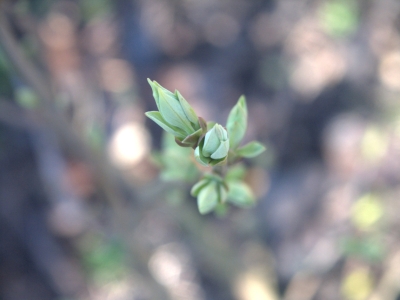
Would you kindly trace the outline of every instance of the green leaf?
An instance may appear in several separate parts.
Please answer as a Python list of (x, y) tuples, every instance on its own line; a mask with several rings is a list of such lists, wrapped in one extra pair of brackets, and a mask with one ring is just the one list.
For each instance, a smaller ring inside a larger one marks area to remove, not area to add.
[(227, 201), (237, 206), (242, 207), (249, 207), (255, 204), (255, 198), (249, 186), (242, 181), (238, 181), (234, 180), (236, 181), (229, 181), (228, 183), (229, 191)]
[(148, 78), (147, 79), (147, 80), (152, 89), (153, 97), (154, 98), (158, 109), (160, 110), (159, 101), (158, 89), (156, 84)]
[(180, 129), (167, 123), (162, 116), (160, 112), (154, 111), (149, 111), (151, 112), (147, 112), (144, 114), (156, 123), (162, 128), (169, 133), (170, 133), (179, 138), (183, 139), (186, 137), (186, 133), (185, 133)]
[(186, 116), (191, 123), (193, 123), (195, 129), (199, 129), (200, 127), (198, 118), (195, 112), (188, 102), (186, 101), (180, 93), (180, 92), (176, 90), (175, 93), (176, 96), (179, 101), (184, 112)]
[(230, 146), (231, 150), (237, 148), (242, 140), (245, 134), (247, 126), (247, 107), (245, 98), (242, 94), (237, 103), (232, 109), (228, 117), (227, 124), (227, 130), (229, 134)]
[(202, 179), (193, 186), (190, 193), (193, 197), (197, 197), (201, 190), (203, 188), (211, 181), (207, 179)]
[(217, 206), (218, 202), (218, 198), (217, 183), (215, 182), (211, 182), (203, 188), (200, 192), (198, 196), (197, 201), (199, 211), (201, 214), (205, 214), (211, 212)]
[(251, 142), (242, 147), (238, 148), (235, 153), (240, 156), (248, 158), (256, 157), (257, 156), (266, 150), (266, 147), (260, 143), (255, 141), (254, 141), (252, 142)]

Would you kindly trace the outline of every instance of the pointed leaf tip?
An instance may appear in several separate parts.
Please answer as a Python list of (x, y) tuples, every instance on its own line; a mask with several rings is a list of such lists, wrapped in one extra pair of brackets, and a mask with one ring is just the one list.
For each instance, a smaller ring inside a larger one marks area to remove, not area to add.
[(238, 101), (242, 107), (247, 108), (246, 98), (245, 95), (241, 95), (238, 100)]

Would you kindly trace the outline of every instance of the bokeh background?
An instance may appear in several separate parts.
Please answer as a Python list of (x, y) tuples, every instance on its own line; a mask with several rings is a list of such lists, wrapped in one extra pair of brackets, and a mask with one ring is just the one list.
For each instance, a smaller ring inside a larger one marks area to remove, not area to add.
[[(21, 0), (1, 0), (0, 5), (0, 300), (144, 300), (148, 299), (195, 300), (331, 300), (391, 300), (400, 299), (400, 96), (400, 2), (395, 0)], [(246, 94), (249, 110), (249, 127), (245, 140), (257, 139), (267, 145), (267, 152), (247, 162), (246, 179), (259, 199), (253, 209), (232, 208), (225, 216), (200, 216), (189, 190), (199, 175), (186, 158), (188, 154), (163, 136), (160, 128), (145, 117), (143, 112), (156, 109), (147, 78), (156, 80), (169, 89), (178, 89), (202, 117), (224, 124), (229, 111), (241, 94)]]

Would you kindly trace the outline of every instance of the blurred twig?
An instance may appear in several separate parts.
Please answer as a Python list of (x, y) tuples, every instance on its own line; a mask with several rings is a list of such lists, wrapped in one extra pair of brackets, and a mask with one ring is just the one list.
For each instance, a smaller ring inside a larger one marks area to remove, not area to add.
[[(123, 211), (120, 207), (123, 202), (123, 197), (119, 194), (118, 189), (113, 187), (113, 179), (115, 174), (110, 174), (111, 167), (107, 165), (106, 160), (98, 154), (93, 153), (89, 150), (82, 137), (75, 133), (67, 121), (65, 117), (54, 108), (54, 100), (51, 90), (48, 88), (51, 84), (43, 80), (43, 76), (28, 59), (24, 56), (24, 54), (20, 49), (17, 42), (11, 33), (10, 27), (7, 21), (8, 19), (4, 12), (0, 10), (0, 44), (18, 73), (37, 94), (42, 101), (40, 106), (37, 111), (38, 116), (56, 132), (60, 142), (69, 153), (91, 163), (95, 168), (94, 173), (96, 177), (98, 185), (107, 197), (116, 212)], [(15, 114), (18, 111), (9, 107)], [(10, 119), (3, 114), (3, 118)]]
[[(45, 125), (54, 131), (62, 148), (71, 155), (88, 162), (92, 166), (96, 184), (102, 195), (109, 203), (115, 216), (113, 225), (116, 232), (124, 238), (129, 238), (130, 229), (125, 226), (132, 223), (127, 221), (132, 218), (131, 211), (124, 208), (127, 201), (126, 197), (120, 192), (124, 181), (119, 180), (119, 175), (108, 162), (105, 158), (105, 154), (100, 152), (95, 153), (91, 151), (84, 141), (84, 137), (74, 131), (66, 119), (65, 116), (55, 109), (53, 92), (50, 87), (51, 83), (45, 81), (41, 73), (25, 56), (11, 32), (10, 24), (8, 22), (8, 17), (4, 11), (0, 9), (0, 44), (5, 54), (23, 80), (35, 91), (41, 101), (40, 106), (29, 115), (6, 101), (0, 101), (0, 123), (1, 121), (13, 126), (26, 127), (30, 128), (35, 122), (36, 116), (38, 120), (37, 125), (41, 126)], [(145, 277), (148, 285), (151, 288), (153, 299), (167, 299), (166, 292), (159, 284), (154, 281), (149, 273), (146, 260), (142, 259), (137, 264), (138, 271)], [(137, 257), (146, 258), (149, 256), (142, 251), (138, 245), (133, 245), (130, 255)], [(132, 194), (135, 192), (129, 187), (125, 186)], [(140, 215), (139, 207), (136, 211)]]
[(34, 122), (31, 121), (33, 120), (28, 119), (26, 114), (22, 112), (19, 108), (12, 104), (13, 103), (9, 100), (0, 98), (0, 123), (4, 123), (11, 126), (21, 128), (26, 128), (35, 126)]
[(20, 75), (25, 80), (27, 84), (33, 88), (42, 102), (42, 104), (48, 105), (52, 103), (53, 96), (51, 91), (49, 83), (44, 80), (40, 72), (27, 60), (15, 39), (13, 37), (11, 33), (11, 29), (7, 20), (8, 19), (4, 11), (5, 10), (0, 9), (0, 45), (7, 56), (17, 71)]

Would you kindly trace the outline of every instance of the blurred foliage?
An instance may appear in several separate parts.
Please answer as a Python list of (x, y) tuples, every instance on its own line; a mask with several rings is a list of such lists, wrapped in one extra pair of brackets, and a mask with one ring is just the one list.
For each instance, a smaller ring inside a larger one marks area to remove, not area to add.
[(120, 279), (128, 272), (129, 268), (126, 261), (125, 247), (121, 242), (100, 240), (94, 241), (92, 238), (85, 242), (87, 245), (82, 254), (83, 262), (87, 269), (91, 277), (96, 283), (101, 285), (113, 281)]
[(386, 253), (384, 244), (382, 239), (379, 235), (375, 234), (377, 236), (361, 236), (349, 237), (343, 240), (342, 245), (345, 254), (356, 258), (360, 258), (364, 259), (368, 262), (376, 263), (381, 262), (384, 258)]
[(176, 143), (174, 137), (170, 134), (164, 132), (162, 138), (162, 148), (161, 152), (153, 152), (153, 159), (158, 166), (160, 167), (161, 171), (160, 175), (163, 180), (168, 181), (180, 181), (185, 182), (192, 183), (198, 178), (199, 172), (193, 159), (191, 158), (193, 150), (189, 148), (179, 147)]
[(343, 37), (349, 35), (353, 33), (357, 30), (358, 24), (358, 14), (357, 1), (353, 0), (329, 0), (324, 4), (322, 5), (320, 15), (322, 24), (327, 32), (335, 36)]
[(16, 96), (15, 94), (16, 101), (19, 105), (23, 107), (23, 108), (30, 109), (37, 107), (39, 101), (37, 97), (33, 91), (30, 88), (26, 87), (21, 87), (16, 90)]

